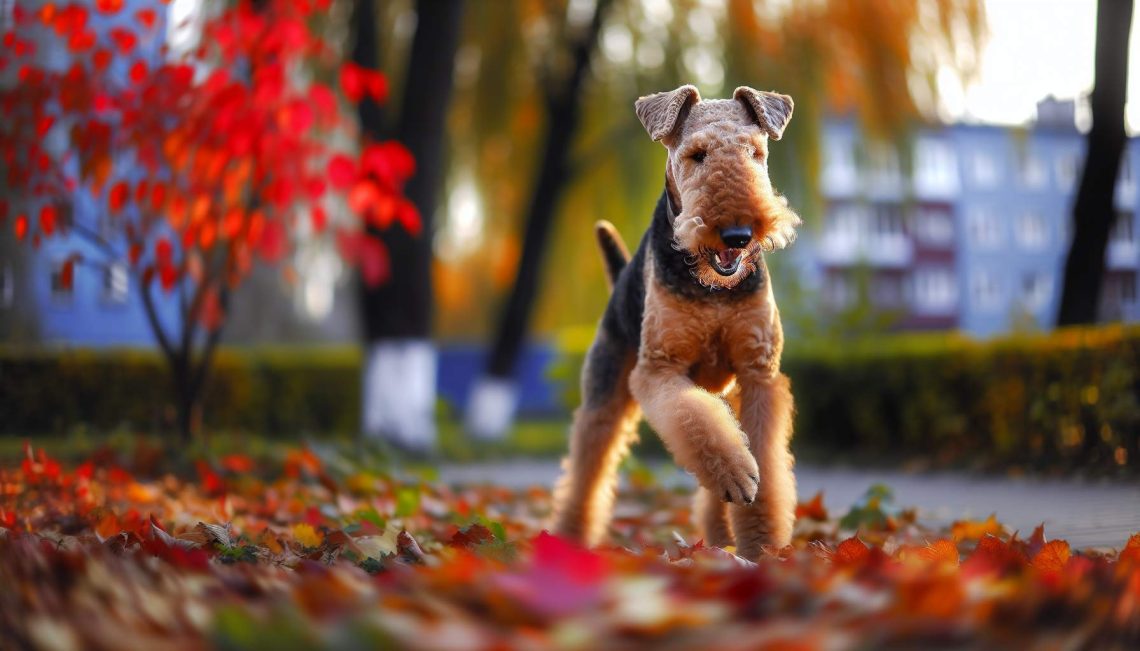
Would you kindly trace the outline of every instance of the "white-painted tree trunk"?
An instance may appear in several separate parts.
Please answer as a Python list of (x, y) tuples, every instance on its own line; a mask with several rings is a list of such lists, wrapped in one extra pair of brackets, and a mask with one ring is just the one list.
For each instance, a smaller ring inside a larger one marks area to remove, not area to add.
[(367, 438), (382, 439), (406, 450), (421, 452), (434, 451), (437, 441), (437, 432), (435, 418), (437, 363), (437, 351), (431, 341), (418, 339), (394, 339), (374, 342), (368, 350), (364, 368), (362, 406), (362, 429)]
[(506, 436), (513, 422), (518, 404), (518, 388), (515, 381), (487, 376), (481, 376), (473, 386), (468, 402), (465, 418), (465, 426), (468, 433), (475, 438), (487, 441), (500, 440)]

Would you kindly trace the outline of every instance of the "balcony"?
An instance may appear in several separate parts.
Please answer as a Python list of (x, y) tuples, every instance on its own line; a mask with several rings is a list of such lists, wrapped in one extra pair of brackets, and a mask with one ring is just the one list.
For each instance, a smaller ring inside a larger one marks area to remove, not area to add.
[(853, 238), (849, 232), (833, 232), (823, 234), (819, 247), (819, 258), (824, 265), (842, 267), (865, 263), (877, 268), (896, 269), (910, 267), (914, 258), (914, 246), (910, 238), (902, 234), (870, 234)]

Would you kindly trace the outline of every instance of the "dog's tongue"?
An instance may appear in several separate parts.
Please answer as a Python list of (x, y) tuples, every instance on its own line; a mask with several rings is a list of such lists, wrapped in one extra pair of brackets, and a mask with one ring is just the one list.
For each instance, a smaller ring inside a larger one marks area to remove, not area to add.
[(738, 255), (738, 249), (725, 249), (717, 252), (718, 261), (723, 268), (728, 268), (736, 259)]

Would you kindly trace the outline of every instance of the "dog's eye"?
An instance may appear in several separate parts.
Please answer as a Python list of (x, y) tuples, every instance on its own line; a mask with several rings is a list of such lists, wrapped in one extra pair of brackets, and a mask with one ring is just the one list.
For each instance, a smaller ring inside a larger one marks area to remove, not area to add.
[(706, 159), (707, 153), (705, 150), (697, 150), (688, 157), (697, 163), (701, 163)]

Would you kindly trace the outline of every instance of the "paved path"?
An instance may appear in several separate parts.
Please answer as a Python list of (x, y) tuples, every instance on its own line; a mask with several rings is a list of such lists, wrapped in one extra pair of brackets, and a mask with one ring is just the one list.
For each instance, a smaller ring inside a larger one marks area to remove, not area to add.
[[(1027, 536), (1037, 524), (1045, 522), (1047, 537), (1067, 539), (1074, 547), (1121, 547), (1131, 533), (1140, 532), (1140, 484), (1074, 480), (1050, 480), (976, 477), (946, 473), (910, 474), (894, 471), (868, 471), (800, 466), (796, 468), (800, 499), (807, 499), (822, 489), (826, 507), (833, 513), (843, 514), (873, 483), (882, 483), (892, 487), (898, 507), (916, 507), (923, 522), (942, 525), (963, 518), (984, 518), (993, 512), (1005, 524)], [(546, 460), (519, 460), (465, 465), (446, 465), (441, 468), (441, 478), (444, 482), (462, 484), (491, 482), (517, 488), (535, 485), (551, 486), (558, 474), (558, 462)], [(670, 485), (694, 483), (692, 477), (665, 463), (655, 472), (662, 482)]]

